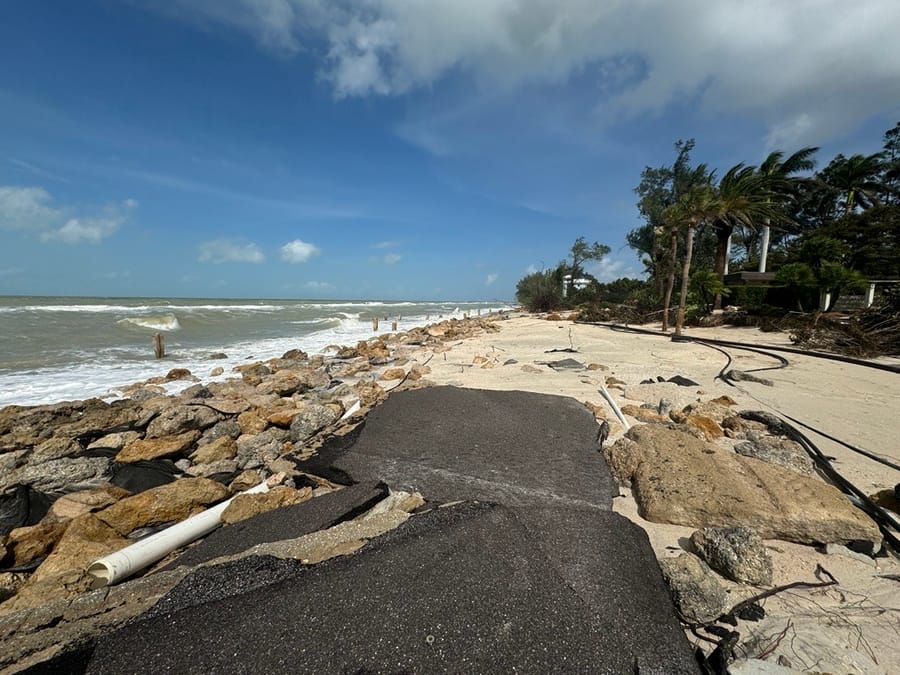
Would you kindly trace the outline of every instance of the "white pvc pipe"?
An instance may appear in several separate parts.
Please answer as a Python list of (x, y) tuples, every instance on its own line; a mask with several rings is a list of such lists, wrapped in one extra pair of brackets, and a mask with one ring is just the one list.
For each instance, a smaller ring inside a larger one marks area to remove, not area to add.
[[(138, 541), (127, 547), (100, 559), (91, 564), (87, 571), (93, 578), (91, 586), (95, 588), (113, 584), (126, 578), (159, 560), (174, 550), (183, 546), (214, 530), (221, 523), (221, 515), (234, 498), (232, 497), (211, 508), (188, 518), (172, 526)], [(269, 491), (270, 483), (265, 481), (241, 494), (260, 493)]]
[(630, 426), (616, 403), (604, 385), (600, 384), (600, 391), (612, 408), (614, 412), (626, 431), (630, 428)]

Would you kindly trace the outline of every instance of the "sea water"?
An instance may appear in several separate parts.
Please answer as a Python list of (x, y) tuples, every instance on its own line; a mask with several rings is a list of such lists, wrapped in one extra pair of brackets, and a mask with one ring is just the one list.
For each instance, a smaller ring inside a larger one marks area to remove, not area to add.
[[(31, 405), (92, 397), (120, 398), (121, 388), (150, 377), (163, 376), (172, 368), (186, 368), (204, 381), (236, 376), (232, 368), (243, 363), (276, 357), (293, 348), (315, 355), (332, 345), (350, 345), (373, 336), (373, 317), (380, 320), (378, 333), (389, 332), (395, 320), (400, 331), (440, 320), (510, 308), (500, 302), (415, 302), (116, 298), (32, 297), (0, 297), (0, 407), (12, 404)], [(152, 336), (159, 333), (165, 337), (166, 358), (156, 360), (152, 346)], [(209, 376), (217, 366), (225, 371), (218, 377)]]

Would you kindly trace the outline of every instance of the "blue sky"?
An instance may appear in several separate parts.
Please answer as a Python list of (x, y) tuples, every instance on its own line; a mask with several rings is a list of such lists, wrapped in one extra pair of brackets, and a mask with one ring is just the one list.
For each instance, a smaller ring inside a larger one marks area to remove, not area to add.
[(633, 191), (643, 167), (671, 162), (676, 139), (696, 137), (694, 159), (724, 170), (740, 161), (758, 163), (769, 150), (821, 145), (820, 162), (835, 154), (878, 151), (882, 133), (900, 120), (900, 4), (893, 0), (730, 1), (462, 0), (6, 0), (0, 8), (0, 281), (0, 294), (401, 299), (511, 299), (523, 274), (560, 261), (578, 235), (608, 244), (613, 253), (592, 271), (604, 281), (642, 271), (623, 237), (639, 223)]

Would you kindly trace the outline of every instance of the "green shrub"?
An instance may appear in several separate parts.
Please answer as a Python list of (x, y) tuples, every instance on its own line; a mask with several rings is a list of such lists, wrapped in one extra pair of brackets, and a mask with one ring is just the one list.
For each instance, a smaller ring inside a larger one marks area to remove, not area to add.
[(516, 292), (516, 299), (528, 312), (548, 312), (563, 307), (562, 288), (562, 273), (559, 267), (553, 270), (542, 271), (527, 275), (518, 282)]

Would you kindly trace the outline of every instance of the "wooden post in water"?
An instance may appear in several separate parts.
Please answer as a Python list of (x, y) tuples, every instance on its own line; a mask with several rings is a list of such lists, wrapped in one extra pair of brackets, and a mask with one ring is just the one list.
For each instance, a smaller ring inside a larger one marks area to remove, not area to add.
[(397, 321), (393, 321), (392, 324), (392, 329), (391, 327), (392, 332), (396, 332), (398, 324)]
[(156, 358), (159, 359), (165, 357), (165, 343), (164, 334), (158, 333), (152, 337), (152, 341), (154, 353)]
[(372, 319), (373, 332), (377, 332), (378, 331), (379, 321), (378, 317), (377, 316)]

